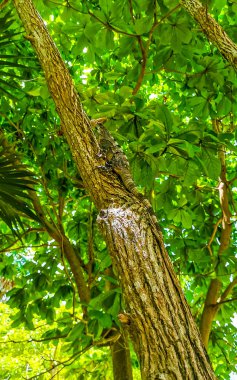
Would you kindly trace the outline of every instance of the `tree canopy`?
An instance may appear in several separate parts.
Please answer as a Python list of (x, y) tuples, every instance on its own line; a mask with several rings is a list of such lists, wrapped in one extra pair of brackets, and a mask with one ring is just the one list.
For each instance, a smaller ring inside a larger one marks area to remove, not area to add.
[[(237, 81), (234, 65), (203, 32), (204, 27), (185, 10), (184, 1), (162, 0), (140, 0), (40, 1), (35, 3), (72, 77), (86, 113), (91, 119), (106, 118), (105, 126), (123, 149), (129, 159), (133, 177), (139, 189), (150, 201), (159, 221), (169, 255), (208, 352), (217, 378), (225, 380), (236, 370), (236, 329), (233, 323), (237, 297), (236, 236), (236, 126), (237, 108), (236, 101)], [(111, 379), (112, 373), (109, 346), (117, 342), (120, 336), (118, 314), (125, 308), (121, 290), (103, 239), (96, 223), (96, 209), (78, 172), (67, 143), (43, 73), (19, 19), (10, 3), (1, 9), (0, 50), (1, 75), (0, 84), (0, 114), (2, 147), (0, 153), (0, 191), (1, 245), (0, 269), (2, 281), (2, 301), (10, 306), (2, 305), (2, 312), (11, 315), (12, 324), (2, 327), (1, 350), (4, 354), (6, 345), (12, 347), (12, 356), (17, 355), (13, 346), (36, 348), (34, 342), (38, 341), (37, 352), (43, 357), (33, 364), (27, 357), (24, 365), (13, 371), (11, 366), (4, 366), (0, 373), (3, 379), (34, 378), (82, 378)], [(236, 15), (237, 5), (234, 1), (221, 0), (205, 3), (206, 15), (210, 14), (234, 42), (236, 31)], [(139, 378), (138, 361), (132, 351), (134, 378)], [(11, 339), (11, 330), (18, 338)], [(87, 304), (87, 319), (83, 314)], [(88, 295), (83, 284), (90, 290)]]

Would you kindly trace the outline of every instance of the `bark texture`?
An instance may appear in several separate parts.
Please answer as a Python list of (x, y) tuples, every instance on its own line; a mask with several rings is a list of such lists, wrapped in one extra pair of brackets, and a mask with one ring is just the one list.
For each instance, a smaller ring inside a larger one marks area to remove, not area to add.
[(224, 58), (233, 66), (236, 71), (237, 69), (237, 46), (231, 39), (223, 29), (216, 21), (208, 12), (207, 7), (203, 6), (204, 5), (198, 1), (200, 0), (180, 0), (180, 3), (185, 10), (191, 15), (200, 26), (202, 30), (207, 37), (210, 42), (214, 43)]
[(101, 168), (104, 163), (100, 156), (98, 143), (91, 129), (90, 123), (84, 112), (68, 71), (64, 64), (56, 47), (49, 35), (43, 22), (30, 0), (14, 0), (15, 6), (26, 30), (27, 38), (32, 44), (36, 51), (61, 120), (63, 130), (82, 178), (94, 201), (100, 213), (99, 222), (109, 247), (113, 262), (116, 266), (128, 309), (129, 331), (141, 364), (142, 378), (151, 380), (156, 379), (170, 380), (175, 379), (211, 379), (215, 378), (206, 353), (201, 341), (200, 336), (163, 244), (163, 239), (161, 234), (154, 224), (148, 211), (138, 198), (124, 187), (116, 173), (106, 171)]
[(215, 378), (209, 365), (207, 356), (201, 342), (199, 333), (193, 319), (189, 308), (185, 300), (162, 242), (162, 237), (158, 237), (149, 221), (149, 217), (141, 205), (135, 203), (129, 207), (114, 207), (100, 211), (99, 222), (106, 237), (114, 263), (118, 269), (119, 277), (123, 287), (123, 293), (127, 302), (127, 310), (129, 318), (128, 328), (137, 352), (140, 359), (143, 379), (207, 379)]

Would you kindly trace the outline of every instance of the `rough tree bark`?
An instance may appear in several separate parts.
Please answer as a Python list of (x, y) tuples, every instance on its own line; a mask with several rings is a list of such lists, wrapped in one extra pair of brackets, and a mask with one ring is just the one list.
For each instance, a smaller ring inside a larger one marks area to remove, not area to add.
[(107, 171), (103, 171), (101, 167), (104, 163), (103, 159), (99, 154), (99, 147), (96, 139), (91, 129), (90, 123), (83, 110), (79, 98), (67, 69), (64, 64), (56, 47), (49, 35), (43, 22), (30, 0), (14, 0), (15, 6), (27, 33), (26, 37), (32, 44), (37, 53), (39, 60), (44, 71), (47, 83), (61, 120), (62, 128), (84, 183), (97, 207), (100, 212), (99, 221), (119, 276), (127, 306), (126, 313), (128, 330), (141, 363), (142, 378), (151, 380), (156, 379), (179, 379), (215, 379), (214, 375), (198, 331), (163, 244), (161, 233), (156, 229), (149, 213), (140, 200), (126, 190), (117, 174)]
[(180, 0), (180, 3), (185, 10), (191, 15), (200, 26), (203, 32), (207, 37), (210, 42), (214, 43), (224, 58), (232, 65), (235, 70), (237, 70), (237, 45), (234, 43), (223, 29), (209, 13), (207, 7), (205, 6), (197, 0)]

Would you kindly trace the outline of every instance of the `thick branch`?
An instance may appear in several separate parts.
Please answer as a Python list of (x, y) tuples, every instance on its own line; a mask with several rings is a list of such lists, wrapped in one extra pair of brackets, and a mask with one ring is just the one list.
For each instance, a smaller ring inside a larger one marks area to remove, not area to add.
[(208, 342), (211, 330), (212, 323), (218, 311), (223, 303), (230, 302), (234, 301), (235, 299), (226, 300), (227, 296), (230, 294), (237, 283), (237, 277), (235, 277), (233, 281), (229, 284), (218, 301), (221, 286), (221, 282), (217, 279), (213, 279), (210, 284), (208, 292), (206, 297), (204, 309), (201, 319), (200, 328), (201, 335), (206, 348), (208, 346)]
[(237, 45), (234, 43), (223, 29), (207, 11), (207, 8), (202, 5), (198, 0), (180, 0), (180, 3), (185, 10), (193, 17), (200, 26), (202, 30), (207, 37), (209, 41), (216, 45), (216, 46), (224, 58), (233, 66), (236, 71), (237, 69)]
[[(32, 1), (22, 0), (15, 0), (15, 6), (27, 33), (26, 37), (33, 45), (45, 74), (49, 90), (55, 103), (57, 111), (61, 119), (62, 129), (70, 147), (81, 176), (82, 177), (86, 187), (90, 192), (98, 208), (111, 200), (112, 195), (106, 193), (109, 187), (108, 180), (100, 168), (105, 163), (99, 155), (99, 147), (96, 139), (91, 129), (90, 123), (82, 108), (79, 96), (76, 91), (71, 77), (53, 41), (49, 35), (45, 25), (43, 21), (34, 7)], [(117, 187), (120, 187), (120, 183), (117, 179)], [(103, 187), (104, 191), (97, 191)]]
[(217, 301), (218, 299), (221, 287), (221, 282), (217, 279), (213, 279), (210, 284), (209, 287), (205, 301), (204, 309), (201, 318), (200, 327), (200, 331), (204, 345), (207, 349), (210, 334), (213, 320), (214, 320), (216, 313), (218, 309)]

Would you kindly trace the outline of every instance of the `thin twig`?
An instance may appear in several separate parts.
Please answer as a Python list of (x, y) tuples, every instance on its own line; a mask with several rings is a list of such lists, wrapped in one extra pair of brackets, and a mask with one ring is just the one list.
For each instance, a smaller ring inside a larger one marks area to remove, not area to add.
[(220, 305), (225, 303), (232, 302), (237, 300), (237, 297), (229, 299), (223, 301), (217, 302), (217, 305)]
[(3, 0), (3, 1), (0, 5), (0, 9), (1, 11), (4, 7), (5, 6), (6, 6), (9, 0)]
[[(79, 356), (85, 352), (93, 346), (91, 345), (87, 347), (71, 356), (71, 357), (63, 362), (57, 362), (57, 364), (55, 364), (54, 368), (59, 367), (57, 366), (63, 365), (64, 367), (69, 366), (76, 360), (78, 356)], [(24, 377), (25, 380), (32, 380), (38, 378), (42, 375), (48, 373), (53, 369), (51, 368), (46, 370), (38, 374), (29, 378), (26, 378)], [(67, 362), (72, 361), (69, 363)]]
[(211, 245), (213, 241), (217, 231), (217, 229), (219, 225), (222, 221), (222, 218), (220, 218), (216, 223), (214, 226), (212, 234), (207, 245), (208, 251), (209, 249), (210, 256), (212, 256), (212, 254)]
[(220, 300), (219, 304), (220, 303), (226, 302), (225, 301), (227, 297), (231, 292), (237, 283), (237, 277), (235, 277), (233, 281), (230, 283), (222, 294)]
[(53, 337), (38, 339), (32, 338), (24, 340), (17, 341), (15, 340), (9, 339), (6, 341), (0, 341), (0, 344), (5, 344), (12, 343), (16, 344), (23, 343), (40, 342), (48, 341), (51, 340), (55, 340), (67, 337), (68, 335), (69, 334), (66, 334), (62, 335)]
[(129, 0), (129, 9), (131, 18), (133, 25), (135, 22), (133, 12), (133, 7), (132, 0)]
[(75, 287), (72, 279), (67, 269), (64, 257), (65, 257), (64, 248), (64, 243), (63, 241), (64, 237), (65, 236), (61, 235), (61, 240), (62, 238), (61, 245), (61, 257), (64, 269), (64, 271), (68, 279), (71, 284), (73, 293), (73, 316), (75, 313), (76, 295)]
[(130, 33), (117, 28), (113, 26), (107, 22), (105, 22), (95, 15), (89, 10), (88, 9), (88, 14), (99, 22), (103, 25), (105, 26), (105, 28), (109, 29), (119, 34), (128, 35), (126, 36), (132, 37), (136, 37), (139, 35), (131, 33)]
[(144, 78), (147, 61), (148, 55), (148, 53), (150, 46), (153, 34), (158, 25), (167, 18), (181, 6), (182, 5), (178, 4), (176, 6), (167, 13), (158, 21), (157, 20), (157, 15), (156, 8), (155, 6), (154, 17), (154, 21), (148, 35), (148, 39), (145, 48), (142, 42), (141, 35), (137, 36), (136, 37), (141, 50), (142, 58), (141, 70), (135, 87), (132, 93), (134, 95), (136, 95), (140, 88)]
[[(45, 228), (30, 228), (28, 229), (22, 233), (18, 239), (13, 242), (7, 247), (1, 250), (0, 249), (0, 253), (6, 252), (13, 249), (10, 249), (16, 244), (21, 241), (21, 238), (29, 233), (37, 231), (38, 232), (45, 232)], [(14, 249), (26, 248), (24, 247), (20, 247), (18, 248), (18, 247)]]

